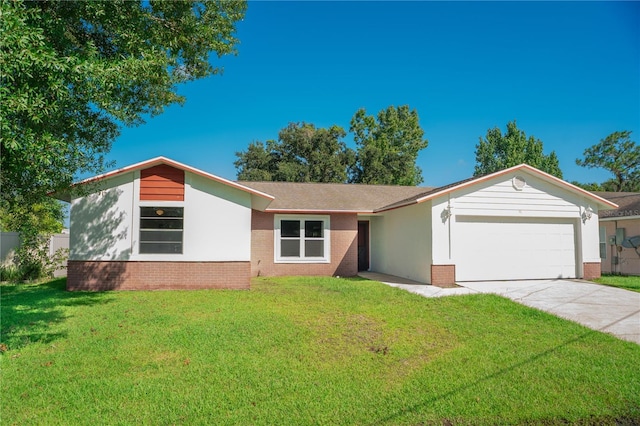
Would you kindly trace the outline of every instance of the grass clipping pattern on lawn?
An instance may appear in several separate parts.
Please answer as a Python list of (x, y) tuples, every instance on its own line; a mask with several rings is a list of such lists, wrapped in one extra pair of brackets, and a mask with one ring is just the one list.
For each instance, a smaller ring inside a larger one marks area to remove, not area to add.
[(2, 326), (2, 404), (0, 414), (4, 424), (227, 424), (232, 425), (311, 424), (583, 424), (632, 424), (640, 419), (640, 347), (492, 295), (482, 295), (427, 299), (368, 280), (324, 277), (256, 278), (250, 291), (183, 291), (72, 293), (64, 291), (64, 279), (39, 285), (0, 286)]

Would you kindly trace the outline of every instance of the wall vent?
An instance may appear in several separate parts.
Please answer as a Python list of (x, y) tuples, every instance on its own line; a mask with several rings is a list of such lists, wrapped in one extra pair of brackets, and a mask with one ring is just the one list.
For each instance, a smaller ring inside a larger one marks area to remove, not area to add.
[(525, 179), (521, 176), (515, 176), (512, 180), (512, 184), (515, 189), (519, 191), (522, 191), (526, 185), (526, 183)]

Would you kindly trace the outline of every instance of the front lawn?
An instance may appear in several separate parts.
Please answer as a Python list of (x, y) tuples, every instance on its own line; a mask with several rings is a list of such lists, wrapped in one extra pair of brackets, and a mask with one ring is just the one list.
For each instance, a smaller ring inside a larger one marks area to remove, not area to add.
[(250, 291), (184, 291), (69, 293), (64, 290), (64, 279), (38, 285), (1, 285), (2, 343), (1, 424), (174, 424), (259, 425), (356, 424), (360, 425), (485, 424), (637, 424), (640, 420), (640, 346), (603, 334), (493, 295), (462, 296), (428, 299), (364, 279), (294, 278), (256, 278)]
[(604, 275), (599, 278), (594, 280), (595, 282), (606, 285), (625, 289), (633, 291), (640, 292), (640, 276), (632, 276), (610, 275)]

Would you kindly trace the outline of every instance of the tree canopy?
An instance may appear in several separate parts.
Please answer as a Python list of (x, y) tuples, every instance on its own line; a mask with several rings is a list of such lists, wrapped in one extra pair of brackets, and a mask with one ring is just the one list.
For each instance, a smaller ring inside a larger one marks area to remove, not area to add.
[(209, 64), (210, 53), (221, 55), (235, 53), (235, 23), (244, 16), (246, 5), (244, 1), (193, 2), (185, 0), (163, 1), (133, 1), (116, 0), (107, 2), (71, 1), (1, 1), (0, 72), (0, 122), (2, 207), (9, 208), (15, 204), (36, 204), (50, 191), (67, 187), (78, 173), (99, 172), (105, 165), (104, 158), (121, 125), (137, 125), (144, 122), (143, 117), (160, 114), (167, 105), (185, 102), (177, 92), (178, 84), (215, 74), (221, 70)]
[(397, 185), (417, 185), (423, 182), (422, 171), (416, 164), (417, 158), (420, 151), (428, 146), (428, 141), (423, 138), (424, 132), (419, 124), (419, 118), (416, 110), (411, 110), (405, 105), (398, 107), (390, 106), (386, 109), (379, 112), (377, 117), (366, 115), (365, 109), (361, 109), (356, 112), (351, 121), (350, 131), (353, 132), (357, 148), (356, 163), (352, 174), (351, 181), (357, 183)]
[(545, 156), (543, 152), (543, 142), (531, 136), (527, 137), (524, 131), (518, 129), (516, 121), (507, 122), (507, 129), (504, 135), (498, 127), (488, 130), (484, 139), (480, 139), (475, 151), (476, 161), (474, 176), (480, 176), (524, 163), (562, 179), (562, 174), (557, 156), (554, 151)]
[(235, 163), (238, 179), (260, 181), (329, 182), (401, 185), (416, 185), (422, 182), (421, 170), (416, 164), (418, 152), (427, 146), (427, 142), (423, 137), (424, 132), (419, 125), (417, 112), (405, 106), (397, 107), (390, 106), (385, 110), (380, 111), (377, 117), (368, 116), (363, 108), (352, 117), (350, 131), (354, 134), (357, 150), (350, 149), (342, 140), (347, 134), (342, 127), (335, 125), (325, 129), (306, 123), (293, 123), (281, 130), (277, 141), (251, 142), (246, 151), (236, 152), (238, 159)]
[(600, 189), (606, 191), (621, 192), (619, 191), (632, 192), (640, 191), (640, 147), (630, 137), (632, 131), (616, 131), (600, 141), (599, 143), (588, 148), (584, 152), (583, 159), (576, 159), (576, 163), (581, 166), (589, 168), (602, 168), (612, 173), (613, 178), (608, 180), (601, 184)]
[(62, 203), (55, 199), (50, 197), (46, 197), (41, 202), (34, 204), (25, 204), (14, 207), (10, 212), (0, 207), (0, 231), (16, 232), (23, 231), (28, 228), (37, 234), (51, 234), (61, 232), (63, 228), (64, 212)]
[(569, 182), (572, 184), (588, 191), (594, 192), (601, 191), (605, 191), (604, 187), (600, 184), (595, 182), (581, 183), (583, 182), (574, 181)]
[(246, 151), (236, 153), (238, 159), (234, 164), (238, 171), (237, 175), (239, 180), (260, 181), (321, 182), (346, 182), (349, 169), (353, 163), (355, 156), (353, 150), (349, 149), (341, 139), (347, 134), (340, 126), (332, 126), (328, 129), (322, 128), (316, 128), (313, 124), (301, 123), (292, 123), (279, 132), (278, 141), (270, 140), (265, 143), (259, 142), (252, 142)]

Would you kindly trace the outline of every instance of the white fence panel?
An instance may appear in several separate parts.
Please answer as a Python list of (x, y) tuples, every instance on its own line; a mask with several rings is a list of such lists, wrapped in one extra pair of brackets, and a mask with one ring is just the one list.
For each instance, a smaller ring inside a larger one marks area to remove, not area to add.
[[(6, 265), (11, 263), (16, 250), (20, 247), (20, 237), (19, 233), (13, 232), (0, 232), (0, 265)], [(49, 255), (53, 256), (58, 249), (69, 249), (69, 233), (61, 233), (52, 235), (49, 242)], [(66, 268), (67, 262), (66, 259), (54, 273), (54, 277), (59, 277), (66, 276)]]
[(4, 265), (12, 262), (15, 252), (20, 245), (20, 237), (19, 233), (15, 232), (0, 232), (0, 264)]
[[(63, 234), (53, 234), (49, 243), (49, 255), (52, 256), (60, 249), (69, 249), (69, 233)], [(62, 277), (67, 275), (67, 255), (63, 262), (60, 266), (54, 273), (54, 277)]]

